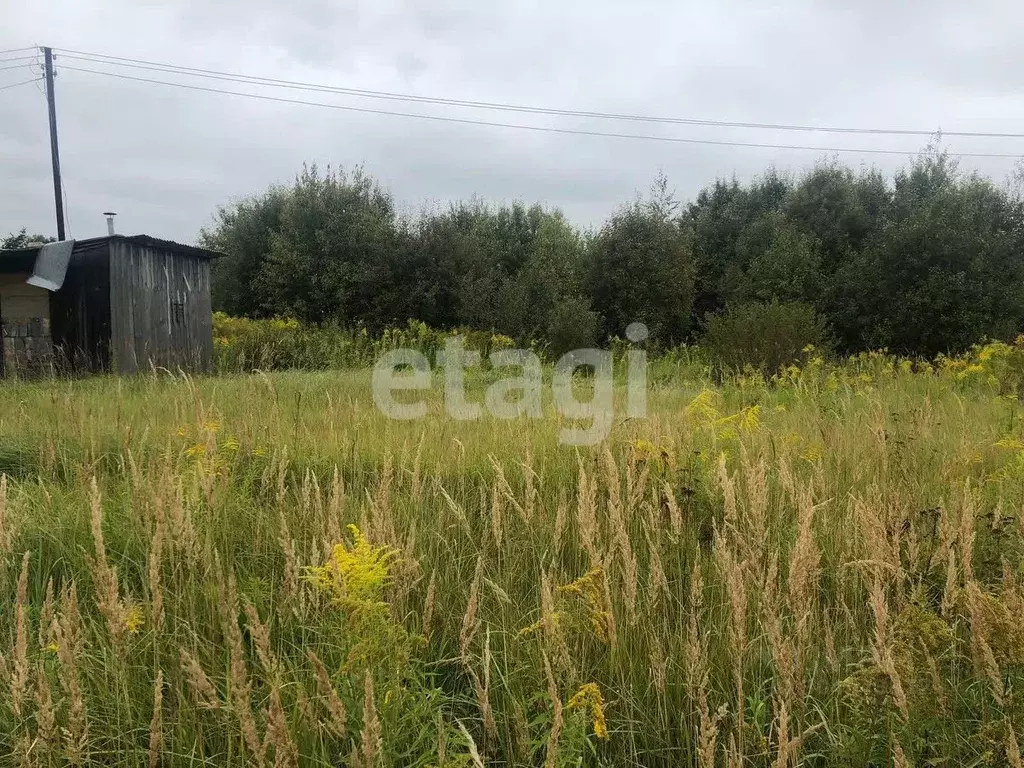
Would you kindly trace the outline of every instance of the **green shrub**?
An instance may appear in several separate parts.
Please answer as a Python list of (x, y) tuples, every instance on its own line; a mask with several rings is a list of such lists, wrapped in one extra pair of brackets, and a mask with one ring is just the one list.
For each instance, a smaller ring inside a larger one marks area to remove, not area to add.
[(420, 321), (410, 320), (404, 327), (388, 328), (372, 333), (365, 327), (349, 328), (331, 325), (306, 324), (290, 318), (256, 319), (234, 317), (216, 311), (213, 316), (213, 332), (216, 370), (220, 373), (241, 373), (256, 370), (331, 370), (372, 367), (383, 354), (394, 349), (405, 348), (418, 350), (434, 363), (449, 337), (460, 334), (467, 349), (479, 351), (485, 360), (493, 351), (515, 347), (516, 341), (506, 336), (488, 331), (461, 329), (445, 331), (432, 328)]
[(572, 350), (596, 347), (600, 321), (597, 313), (592, 311), (589, 300), (579, 296), (569, 296), (558, 302), (552, 310), (547, 331), (548, 351), (552, 357), (556, 358)]
[(828, 346), (828, 335), (824, 321), (810, 305), (802, 302), (772, 303), (747, 303), (730, 306), (722, 314), (707, 316), (700, 343), (719, 369), (739, 370), (749, 366), (770, 374), (798, 359), (808, 347), (821, 348)]

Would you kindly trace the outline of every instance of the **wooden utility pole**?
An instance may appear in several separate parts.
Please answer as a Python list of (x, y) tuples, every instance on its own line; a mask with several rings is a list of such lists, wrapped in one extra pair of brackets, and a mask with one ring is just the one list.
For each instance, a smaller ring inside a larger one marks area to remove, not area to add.
[(60, 167), (55, 106), (53, 59), (52, 48), (43, 46), (44, 60), (46, 93), (48, 109), (51, 155), (58, 240), (65, 241), (65, 224)]

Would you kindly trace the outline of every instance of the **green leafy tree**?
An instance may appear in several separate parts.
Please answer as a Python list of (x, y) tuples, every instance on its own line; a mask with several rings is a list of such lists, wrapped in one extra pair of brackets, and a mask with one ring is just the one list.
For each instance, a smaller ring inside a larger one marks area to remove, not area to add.
[(5, 237), (0, 237), (0, 249), (19, 249), (27, 247), (32, 243), (44, 243), (55, 242), (56, 238), (42, 235), (29, 235), (26, 228), (22, 228), (18, 233), (10, 233)]
[(292, 191), (283, 187), (273, 187), (265, 193), (218, 209), (215, 226), (200, 233), (200, 245), (223, 254), (212, 263), (212, 298), (215, 311), (222, 311), (235, 316), (264, 317), (273, 313), (272, 301), (260, 279), (272, 248), (273, 234), (279, 230), (282, 212)]
[[(648, 197), (621, 208), (595, 233), (583, 237), (559, 212), (521, 203), (492, 207), (476, 199), (401, 221), (389, 194), (359, 168), (350, 173), (306, 167), (294, 183), (221, 209), (212, 228), (202, 233), (202, 244), (227, 254), (214, 265), (214, 307), (243, 316), (291, 315), (310, 322), (379, 327), (421, 320), (436, 328), (468, 327), (566, 348), (621, 335), (629, 322), (644, 321), (658, 343), (668, 345), (689, 339), (695, 319), (738, 306), (809, 305), (827, 321), (838, 349), (846, 352), (881, 346), (923, 355), (960, 350), (983, 337), (1012, 338), (1024, 325), (1024, 201), (1020, 193), (961, 172), (933, 146), (890, 181), (874, 169), (855, 171), (834, 162), (821, 164), (794, 180), (771, 169), (751, 182), (716, 181), (682, 209), (659, 174)], [(24, 231), (5, 240), (15, 245), (31, 239)]]
[(855, 174), (851, 169), (832, 163), (819, 165), (800, 179), (786, 201), (784, 212), (787, 223), (814, 240), (820, 260), (821, 279), (816, 293), (806, 297), (827, 316), (841, 348), (850, 351), (861, 350), (872, 336), (869, 317), (879, 314), (872, 307), (881, 307), (888, 298), (877, 292), (879, 266), (872, 262), (867, 250), (878, 240), (891, 214), (892, 190), (885, 178), (875, 168)]
[(816, 301), (822, 284), (820, 245), (814, 237), (800, 231), (788, 221), (782, 213), (772, 212), (763, 215), (750, 223), (740, 236), (735, 246), (736, 260), (732, 267), (723, 277), (720, 290), (727, 302), (770, 301)]
[[(869, 266), (860, 277), (847, 275), (851, 287), (861, 286), (860, 302), (868, 311), (868, 329), (861, 343), (884, 346), (897, 350), (929, 355), (949, 351), (960, 351), (984, 337), (1012, 338), (1024, 325), (1024, 205), (990, 182), (975, 175), (962, 175), (946, 155), (925, 155), (896, 176), (891, 217), (868, 251), (865, 260)], [(885, 298), (878, 302), (869, 302), (866, 292)]]
[(603, 316), (602, 336), (622, 335), (629, 323), (638, 321), (647, 324), (653, 339), (664, 344), (682, 342), (690, 328), (695, 289), (695, 266), (689, 236), (670, 215), (664, 201), (656, 196), (649, 201), (638, 201), (620, 210), (591, 241), (587, 252), (586, 285), (592, 306)]
[(395, 286), (396, 262), (404, 253), (391, 197), (360, 169), (349, 172), (306, 166), (290, 187), (275, 187), (265, 194), (220, 210), (215, 227), (202, 233), (202, 244), (226, 254), (214, 267), (214, 305), (231, 313), (253, 316), (288, 315), (309, 322), (324, 322), (381, 324), (402, 313), (395, 306), (400, 293)]
[[(537, 205), (530, 208), (536, 218), (537, 225), (530, 242), (530, 251), (526, 260), (515, 274), (509, 277), (502, 305), (505, 316), (503, 325), (508, 334), (522, 338), (543, 338), (554, 321), (555, 310), (563, 312), (569, 307), (581, 307), (580, 302), (584, 302), (580, 273), (583, 255), (583, 243), (579, 234), (565, 219), (559, 211), (544, 211)], [(585, 328), (589, 319), (580, 316)], [(591, 312), (588, 304), (581, 312)]]
[(824, 263), (828, 268), (842, 263), (850, 253), (861, 250), (867, 246), (886, 219), (891, 205), (891, 188), (877, 169), (865, 170), (856, 175), (851, 169), (834, 164), (819, 165), (802, 177), (786, 197), (784, 208), (786, 220), (802, 231), (814, 237), (820, 245)]
[(445, 213), (421, 216), (410, 247), (415, 261), (422, 265), (421, 280), (411, 291), (430, 295), (429, 307), (419, 317), (438, 327), (466, 326), (497, 331), (521, 339), (542, 338), (553, 307), (565, 296), (579, 293), (579, 272), (582, 249), (581, 237), (559, 211), (547, 211), (536, 205), (528, 208), (519, 203), (494, 209), (476, 200), (454, 204)]
[(760, 248), (754, 247), (752, 225), (766, 216), (780, 211), (792, 187), (791, 180), (770, 168), (765, 174), (748, 185), (742, 185), (735, 178), (730, 181), (719, 180), (699, 193), (695, 201), (687, 206), (680, 217), (680, 226), (691, 234), (696, 273), (694, 315), (698, 317), (721, 310), (739, 288), (751, 257), (770, 246), (770, 228), (762, 227), (760, 233), (766, 237)]
[(422, 292), (430, 297), (430, 310), (421, 317), (432, 326), (451, 327), (466, 325), (483, 329), (496, 328), (499, 317), (497, 297), (506, 275), (500, 264), (493, 213), (481, 201), (472, 200), (454, 204), (442, 213), (421, 215), (411, 248), (426, 269), (421, 275)]

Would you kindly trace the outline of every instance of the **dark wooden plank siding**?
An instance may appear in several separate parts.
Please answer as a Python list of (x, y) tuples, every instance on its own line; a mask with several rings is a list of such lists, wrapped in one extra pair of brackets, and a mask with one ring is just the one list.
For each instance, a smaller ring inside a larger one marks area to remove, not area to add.
[(111, 283), (111, 334), (115, 371), (129, 373), (159, 368), (203, 372), (212, 368), (212, 318), (210, 292), (210, 264), (208, 259), (189, 254), (124, 240), (112, 240), (111, 244), (110, 267)]
[(81, 247), (75, 246), (62, 289), (50, 296), (52, 334), (59, 368), (72, 371), (89, 372), (102, 372), (110, 369), (111, 307), (110, 300), (109, 243), (103, 241)]

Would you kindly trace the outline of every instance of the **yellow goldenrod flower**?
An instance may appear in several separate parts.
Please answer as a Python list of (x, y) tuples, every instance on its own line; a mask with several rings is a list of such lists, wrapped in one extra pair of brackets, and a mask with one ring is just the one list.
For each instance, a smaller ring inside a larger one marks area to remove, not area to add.
[(957, 368), (956, 378), (959, 380), (964, 380), (976, 374), (983, 374), (987, 372), (983, 365), (976, 363), (967, 364), (962, 362), (962, 365)]
[(633, 451), (642, 457), (647, 458), (656, 457), (660, 450), (650, 441), (643, 439), (637, 439), (632, 445)]
[(760, 417), (761, 405), (755, 405), (744, 409), (740, 415), (740, 428), (744, 431), (756, 431), (760, 425)]
[(603, 740), (609, 738), (604, 710), (604, 700), (600, 690), (596, 683), (591, 682), (585, 684), (571, 697), (566, 706), (567, 710), (588, 709), (593, 720), (593, 729), (596, 737)]
[(496, 334), (491, 336), (491, 347), (496, 350), (507, 349), (513, 347), (515, 342), (512, 338), (502, 334)]
[(815, 442), (807, 446), (800, 458), (811, 463), (815, 463), (821, 459), (823, 447), (820, 443)]
[(668, 450), (646, 439), (639, 439), (634, 441), (631, 447), (632, 451), (639, 461), (658, 463), (670, 460), (670, 454)]
[(143, 609), (140, 605), (136, 604), (130, 607), (125, 616), (124, 623), (125, 630), (132, 634), (137, 634), (141, 629), (145, 622)]
[[(537, 621), (519, 630), (516, 635), (516, 639), (520, 639), (541, 630), (546, 621), (542, 618)], [(550, 619), (552, 627), (557, 629), (560, 623), (560, 614), (557, 612), (553, 612)]]
[(349, 524), (348, 528), (353, 538), (353, 545), (336, 544), (328, 561), (323, 565), (309, 569), (309, 579), (314, 586), (327, 593), (338, 603), (347, 606), (362, 606), (378, 602), (388, 581), (391, 564), (398, 555), (398, 551), (387, 547), (375, 547), (368, 542), (357, 526)]
[(721, 412), (715, 407), (716, 395), (712, 390), (705, 389), (700, 393), (685, 407), (685, 414), (700, 423), (705, 424), (713, 423), (721, 419)]
[(996, 447), (1009, 450), (1018, 450), (1016, 451), (1024, 450), (1024, 442), (1023, 442), (1016, 438), (1010, 437), (1006, 437), (1001, 439), (992, 445)]
[(604, 609), (602, 585), (601, 581), (604, 577), (604, 571), (600, 568), (594, 568), (582, 576), (570, 583), (557, 588), (557, 593), (561, 595), (576, 595), (583, 598), (587, 611), (587, 622), (597, 638), (603, 642), (608, 642), (608, 614)]

